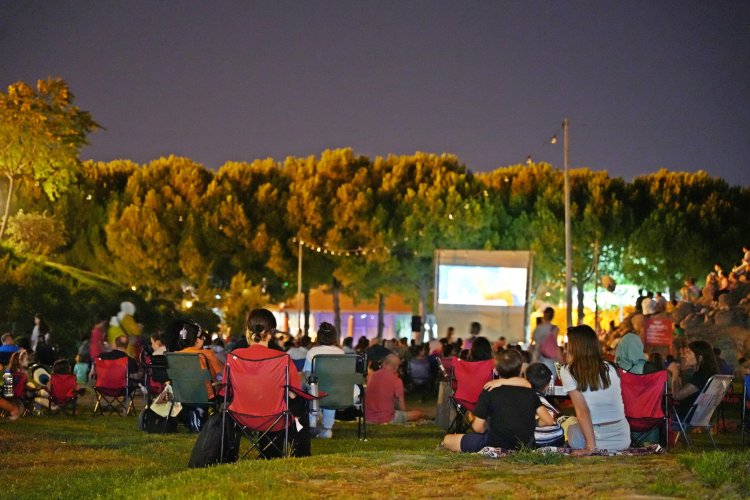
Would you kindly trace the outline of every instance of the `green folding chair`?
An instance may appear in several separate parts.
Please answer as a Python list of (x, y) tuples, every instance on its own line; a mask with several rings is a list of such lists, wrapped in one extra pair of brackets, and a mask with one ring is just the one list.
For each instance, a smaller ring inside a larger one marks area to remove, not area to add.
[(172, 388), (173, 400), (165, 421), (165, 429), (172, 412), (172, 408), (177, 401), (185, 407), (202, 407), (208, 409), (215, 407), (216, 401), (214, 389), (212, 385), (212, 378), (206, 356), (200, 353), (186, 353), (174, 352), (165, 354), (167, 361), (167, 375)]
[[(327, 393), (326, 397), (320, 400), (321, 409), (340, 410), (354, 407), (357, 412), (357, 419), (358, 423), (357, 434), (358, 439), (367, 440), (367, 430), (364, 416), (365, 396), (366, 357), (358, 354), (319, 354), (312, 359), (311, 375), (317, 378), (320, 393)], [(359, 397), (357, 401), (354, 400), (354, 386), (359, 386)]]

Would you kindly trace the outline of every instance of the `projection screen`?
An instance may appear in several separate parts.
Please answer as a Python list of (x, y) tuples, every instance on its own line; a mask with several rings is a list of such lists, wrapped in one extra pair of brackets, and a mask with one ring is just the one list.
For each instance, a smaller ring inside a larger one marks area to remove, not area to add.
[(452, 325), (455, 329), (455, 335), (464, 339), (468, 338), (471, 321), (479, 321), (482, 326), (481, 334), (493, 342), (503, 335), (510, 342), (522, 342), (526, 337), (528, 292), (531, 279), (532, 253), (526, 251), (435, 250), (435, 313), (440, 337)]

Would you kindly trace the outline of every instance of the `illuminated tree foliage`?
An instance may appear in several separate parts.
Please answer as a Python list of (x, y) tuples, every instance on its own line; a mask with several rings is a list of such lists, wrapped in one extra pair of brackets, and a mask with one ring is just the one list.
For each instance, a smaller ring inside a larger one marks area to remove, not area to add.
[(125, 201), (113, 205), (106, 228), (107, 246), (116, 260), (116, 280), (139, 287), (144, 286), (166, 294), (173, 293), (180, 289), (185, 280), (192, 282), (201, 282), (205, 280), (208, 266), (204, 256), (208, 253), (200, 233), (196, 228), (203, 213), (201, 203), (213, 173), (188, 159), (171, 156), (156, 160), (134, 172), (127, 183)]
[(74, 97), (65, 82), (60, 79), (38, 80), (36, 87), (32, 87), (22, 81), (9, 86), (7, 93), (0, 93), (0, 173), (6, 182), (3, 218), (0, 228), (0, 240), (4, 235), (11, 210), (14, 193), (19, 183), (36, 183), (50, 200), (59, 198), (74, 180), (80, 167), (78, 156), (80, 150), (86, 143), (86, 135), (98, 127), (89, 114), (73, 105)]

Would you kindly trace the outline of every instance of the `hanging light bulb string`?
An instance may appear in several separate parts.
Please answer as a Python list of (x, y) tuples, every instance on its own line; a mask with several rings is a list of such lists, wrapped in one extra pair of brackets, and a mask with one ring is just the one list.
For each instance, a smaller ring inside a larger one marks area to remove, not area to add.
[(295, 237), (291, 239), (293, 243), (298, 243), (302, 246), (312, 251), (328, 255), (345, 257), (360, 256), (370, 253), (390, 253), (391, 249), (387, 246), (373, 247), (361, 247), (345, 249), (337, 248), (333, 248), (328, 242), (321, 244), (300, 238)]

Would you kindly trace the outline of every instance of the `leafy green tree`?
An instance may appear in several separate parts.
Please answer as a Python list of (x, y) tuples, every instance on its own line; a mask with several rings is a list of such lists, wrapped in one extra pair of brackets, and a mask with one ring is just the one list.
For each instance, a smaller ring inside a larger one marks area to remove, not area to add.
[(136, 286), (144, 286), (168, 295), (178, 296), (182, 285), (193, 286), (206, 278), (208, 249), (197, 228), (197, 222), (202, 216), (201, 200), (212, 178), (212, 173), (189, 159), (172, 156), (156, 160), (138, 170), (129, 178), (126, 189), (126, 201), (112, 207), (106, 228), (107, 246), (115, 258), (116, 278), (120, 282)]
[(263, 286), (268, 300), (283, 300), (289, 293), (288, 283), (296, 270), (296, 260), (288, 243), (293, 235), (286, 225), (285, 208), (289, 194), (289, 179), (273, 159), (256, 160), (252, 164), (231, 162), (222, 166), (209, 185), (203, 201), (204, 215), (201, 230), (211, 249), (208, 255), (212, 283), (219, 288), (226, 288), (232, 278), (239, 272), (252, 282)]
[(85, 161), (74, 182), (62, 197), (53, 202), (40, 198), (32, 206), (50, 210), (66, 227), (67, 243), (58, 259), (72, 266), (106, 275), (112, 275), (115, 270), (112, 264), (112, 257), (107, 247), (105, 227), (108, 221), (109, 209), (120, 205), (124, 199), (128, 179), (139, 169), (138, 165), (128, 160), (116, 160), (109, 162)]
[(7, 180), (6, 196), (2, 223), (0, 227), (0, 239), (4, 237), (15, 191), (19, 183), (37, 183), (50, 199), (57, 199), (75, 178), (80, 166), (78, 158), (80, 150), (86, 143), (87, 135), (98, 127), (89, 114), (73, 105), (74, 97), (63, 79), (38, 80), (35, 89), (22, 81), (9, 86), (7, 93), (0, 93), (0, 174)]
[(701, 277), (708, 273), (715, 262), (731, 262), (738, 255), (749, 226), (746, 214), (749, 207), (748, 190), (737, 187), (730, 188), (724, 180), (712, 177), (703, 172), (691, 173), (661, 171), (634, 179), (627, 202), (632, 207), (635, 214), (636, 228), (629, 237), (622, 270), (630, 280), (649, 289), (668, 290), (672, 293), (679, 288), (685, 276)]
[(25, 213), (21, 210), (10, 218), (8, 226), (8, 236), (11, 243), (20, 253), (44, 256), (49, 255), (65, 244), (65, 231), (62, 223), (44, 213)]
[[(335, 274), (339, 261), (331, 252), (338, 245), (346, 242), (345, 237), (336, 226), (337, 218), (345, 216), (350, 207), (339, 200), (339, 193), (349, 182), (359, 169), (369, 167), (369, 161), (366, 157), (355, 156), (351, 149), (325, 150), (319, 160), (312, 157), (302, 159), (288, 158), (284, 165), (284, 171), (291, 179), (289, 199), (287, 203), (287, 225), (294, 233), (297, 239), (314, 246), (314, 251), (305, 251), (304, 256), (304, 286), (306, 290), (322, 285), (328, 285), (334, 301), (334, 321), (338, 331), (341, 331), (340, 309), (338, 307), (338, 298), (343, 286)], [(305, 310), (305, 332), (309, 327), (309, 311)]]
[(380, 241), (389, 246), (393, 284), (389, 290), (403, 292), (407, 298), (419, 305), (419, 314), (425, 319), (430, 290), (434, 287), (434, 249), (490, 249), (497, 243), (497, 236), (492, 230), (492, 221), (498, 214), (495, 207), (483, 196), (482, 186), (455, 156), (418, 153), (412, 156), (389, 157), (375, 160), (375, 170), (381, 181), (377, 193), (377, 208), (372, 222), (375, 226), (376, 243)]

